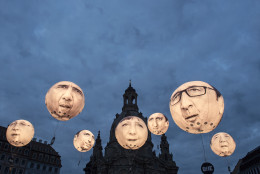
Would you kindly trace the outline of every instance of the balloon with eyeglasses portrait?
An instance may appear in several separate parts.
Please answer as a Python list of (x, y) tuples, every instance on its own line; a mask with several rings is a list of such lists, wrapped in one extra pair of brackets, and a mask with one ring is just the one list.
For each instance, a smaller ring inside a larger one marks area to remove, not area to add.
[(195, 134), (207, 133), (215, 129), (221, 121), (224, 110), (224, 100), (222, 95), (217, 89), (205, 82), (199, 81), (192, 81), (183, 84), (175, 90), (171, 96), (169, 105), (171, 114), (174, 121), (181, 129), (187, 132)]
[(66, 81), (62, 81), (53, 85), (48, 91), (45, 98), (45, 103), (49, 112), (55, 119), (63, 121), (66, 121), (76, 116), (83, 110), (85, 103), (85, 99), (84, 94), (82, 90), (79, 86), (72, 82)]
[(224, 157), (232, 155), (235, 150), (236, 146), (236, 144), (233, 138), (227, 133), (223, 132), (219, 132), (212, 136), (210, 144), (210, 146), (212, 150), (215, 154), (219, 156)]
[(25, 120), (17, 120), (13, 122), (8, 126), (6, 133), (6, 137), (8, 142), (12, 145), (17, 147), (21, 147), (27, 145), (32, 139), (34, 135), (34, 128), (32, 124), (29, 121)]

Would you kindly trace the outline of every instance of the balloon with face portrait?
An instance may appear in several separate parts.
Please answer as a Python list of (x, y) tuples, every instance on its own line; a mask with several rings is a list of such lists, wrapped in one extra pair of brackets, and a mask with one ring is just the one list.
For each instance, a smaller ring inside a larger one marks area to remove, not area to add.
[(58, 120), (65, 121), (66, 121), (78, 115), (83, 109), (85, 104), (85, 100), (83, 91), (82, 90), (79, 86), (72, 82), (66, 81), (61, 81), (52, 86), (47, 93), (45, 99), (45, 103), (47, 107), (48, 110), (52, 116)]
[(93, 133), (88, 130), (82, 130), (80, 131), (76, 134), (75, 134), (73, 142), (74, 146), (78, 151), (82, 152), (86, 152), (90, 150), (93, 146), (95, 142), (95, 139)]
[(29, 121), (25, 120), (17, 120), (13, 122), (8, 126), (6, 133), (6, 137), (8, 142), (12, 145), (17, 147), (21, 147), (27, 145), (32, 139), (34, 135), (34, 128), (32, 124)]
[(168, 129), (169, 125), (169, 122), (166, 116), (161, 113), (155, 113), (151, 115), (150, 116), (148, 119), (148, 127), (151, 133), (155, 134), (156, 135), (160, 135), (165, 134)]
[(171, 114), (174, 121), (180, 128), (187, 132), (195, 134), (206, 133), (211, 131), (216, 128), (221, 120), (224, 110), (224, 100), (222, 96), (219, 91), (212, 86), (207, 83), (200, 81), (192, 81), (183, 84), (175, 90), (171, 96), (170, 103), (169, 102), (170, 110)]
[(144, 121), (140, 118), (136, 116), (129, 116), (124, 118), (118, 123), (118, 124), (115, 130), (115, 135), (118, 142), (122, 147), (126, 149), (130, 149), (134, 150), (138, 149), (144, 145), (147, 139), (148, 135), (148, 130), (146, 125)]
[(224, 132), (219, 132), (221, 133), (217, 133), (214, 135), (213, 136), (210, 143), (210, 146), (213, 152), (217, 155), (224, 157), (232, 155), (235, 150), (236, 146), (236, 144), (234, 140), (229, 134)]

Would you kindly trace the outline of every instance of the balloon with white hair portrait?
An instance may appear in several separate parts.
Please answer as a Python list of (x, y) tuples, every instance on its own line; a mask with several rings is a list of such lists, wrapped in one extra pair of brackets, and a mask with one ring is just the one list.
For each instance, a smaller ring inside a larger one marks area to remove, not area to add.
[(76, 116), (83, 110), (85, 103), (85, 99), (84, 94), (82, 90), (79, 86), (72, 82), (66, 81), (62, 81), (53, 85), (48, 91), (45, 98), (45, 103), (49, 112), (55, 119), (63, 121), (66, 121)]
[(13, 122), (8, 126), (6, 133), (6, 137), (8, 142), (12, 145), (17, 147), (21, 147), (27, 145), (32, 139), (34, 135), (34, 128), (32, 124), (29, 121), (25, 120), (17, 120)]
[(233, 138), (227, 133), (223, 132), (219, 132), (212, 136), (210, 144), (210, 146), (213, 152), (217, 155), (224, 157), (232, 155), (235, 150), (236, 146), (236, 144)]
[(93, 146), (95, 142), (95, 140), (94, 136), (92, 132), (88, 130), (83, 130), (79, 131), (79, 132), (75, 134), (73, 142), (74, 146), (78, 151), (82, 152), (86, 152), (90, 150)]
[(169, 105), (171, 114), (174, 121), (181, 129), (187, 132), (195, 134), (207, 133), (215, 129), (218, 125), (222, 118), (224, 110), (224, 100), (221, 94), (217, 89), (205, 82), (199, 81), (192, 81), (183, 84), (174, 91), (171, 97)]
[(169, 125), (169, 122), (167, 117), (161, 113), (155, 113), (151, 115), (150, 115), (148, 119), (148, 127), (151, 133), (152, 133), (156, 135), (160, 135), (165, 134), (168, 129)]
[(126, 149), (130, 149), (134, 150), (138, 149), (144, 145), (148, 137), (148, 130), (146, 125), (144, 121), (140, 118), (136, 116), (128, 116), (124, 118), (118, 123), (118, 124), (115, 130), (115, 135), (118, 142), (122, 147)]

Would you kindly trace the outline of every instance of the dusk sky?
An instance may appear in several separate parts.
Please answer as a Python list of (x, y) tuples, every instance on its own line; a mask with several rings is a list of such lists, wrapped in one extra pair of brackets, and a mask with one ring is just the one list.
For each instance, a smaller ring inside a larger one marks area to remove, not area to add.
[[(204, 161), (202, 141), (203, 137), (207, 161), (213, 164), (215, 168), (214, 174), (228, 173), (227, 167), (229, 162), (232, 170), (240, 158), (244, 157), (247, 153), (260, 145), (260, 24), (260, 1), (256, 0), (133, 0), (43, 0), (0, 0), (0, 125), (6, 127), (15, 120), (22, 119), (30, 121), (35, 129), (35, 138), (50, 142), (57, 124), (56, 140), (53, 147), (61, 156), (62, 163), (61, 174), (84, 173), (83, 169), (90, 158), (92, 151), (81, 153), (76, 150), (73, 145), (73, 136), (82, 129), (90, 130), (96, 138), (100, 129), (103, 149), (108, 142), (110, 129), (116, 113), (121, 113), (123, 104), (123, 95), (131, 78), (133, 86), (138, 94), (138, 102), (139, 110), (146, 118), (156, 112), (164, 113), (170, 121), (170, 126), (166, 134), (174, 160), (179, 168), (179, 174), (201, 174), (200, 166)], [(190, 134), (180, 129), (174, 122), (170, 114), (169, 105), (170, 97), (174, 90), (184, 83), (191, 81), (205, 81), (220, 91), (224, 98), (225, 107), (223, 117), (217, 128), (209, 133), (200, 135)], [(68, 121), (58, 121), (50, 115), (45, 105), (45, 96), (49, 88), (59, 81), (72, 81), (81, 87), (85, 96), (85, 106), (82, 112), (76, 117)], [(211, 137), (217, 132), (226, 132), (234, 138), (237, 147), (234, 154), (227, 158), (219, 157), (212, 152), (209, 145)], [(152, 135), (152, 140), (157, 156), (159, 152), (156, 146), (160, 144), (160, 136)]]

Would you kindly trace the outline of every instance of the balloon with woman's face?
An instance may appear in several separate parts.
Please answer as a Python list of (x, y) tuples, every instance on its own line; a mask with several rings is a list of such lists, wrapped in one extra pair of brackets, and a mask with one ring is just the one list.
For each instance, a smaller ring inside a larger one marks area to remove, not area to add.
[(130, 149), (134, 150), (138, 149), (144, 145), (146, 141), (148, 136), (148, 132), (147, 127), (143, 120), (140, 118), (136, 116), (130, 116), (126, 117), (120, 121), (115, 130), (116, 139), (121, 146), (126, 149)]
[(45, 103), (50, 114), (55, 118), (62, 121), (66, 121), (76, 116), (83, 110), (85, 103), (84, 93), (80, 87), (72, 82), (66, 81), (61, 81), (52, 86), (47, 93), (45, 99)]
[(236, 146), (236, 144), (234, 140), (229, 134), (224, 132), (221, 132), (214, 135), (213, 136), (210, 143), (210, 146), (212, 150), (215, 154), (223, 157), (232, 155), (235, 150)]
[(21, 147), (27, 145), (32, 139), (34, 135), (34, 128), (32, 124), (29, 121), (25, 120), (17, 120), (13, 122), (8, 126), (6, 133), (6, 137), (8, 142), (12, 145), (17, 147)]
[(151, 115), (150, 116), (148, 119), (148, 127), (150, 131), (151, 132), (156, 135), (160, 135), (165, 134), (168, 129), (169, 125), (169, 122), (166, 116), (165, 116), (161, 113), (155, 113)]
[(95, 142), (95, 139), (93, 133), (88, 130), (82, 130), (78, 132), (74, 137), (73, 143), (75, 148), (79, 151), (82, 152), (86, 152), (90, 150), (93, 146)]
[(207, 133), (211, 131), (217, 127), (222, 117), (224, 110), (224, 100), (221, 94), (215, 88), (208, 84), (204, 82), (200, 81), (192, 81), (184, 84), (177, 88), (173, 93), (171, 97), (170, 104), (170, 109), (172, 117), (175, 123), (182, 129), (187, 132), (196, 134), (203, 133)]

